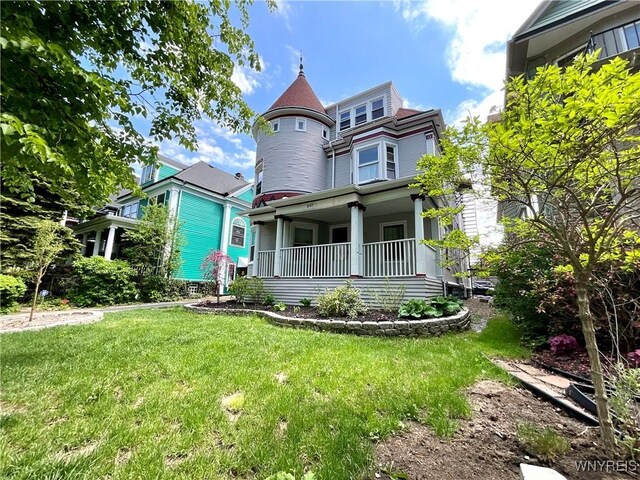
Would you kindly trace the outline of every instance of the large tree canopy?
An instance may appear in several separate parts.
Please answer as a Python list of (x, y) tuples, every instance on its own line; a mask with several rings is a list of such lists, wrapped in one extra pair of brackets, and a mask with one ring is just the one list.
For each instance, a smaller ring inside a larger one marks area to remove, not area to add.
[[(71, 1), (4, 1), (0, 10), (1, 85), (2, 111), (0, 115), (2, 175), (3, 187), (28, 198), (32, 196), (31, 180), (35, 174), (47, 181), (52, 192), (65, 198), (67, 191), (77, 192), (89, 204), (98, 205), (119, 187), (135, 188), (131, 162), (151, 163), (157, 151), (148, 140), (158, 141), (174, 138), (187, 148), (196, 148), (194, 121), (205, 116), (235, 131), (248, 131), (255, 116), (243, 100), (240, 90), (231, 78), (236, 65), (260, 70), (259, 58), (247, 33), (249, 0), (238, 0), (233, 8), (229, 1), (192, 2), (116, 0), (102, 1), (75, 0)], [(132, 116), (146, 117), (151, 125), (148, 132), (135, 131)]]
[[(548, 246), (563, 263), (563, 269), (574, 277), (580, 321), (590, 359), (603, 438), (609, 448), (614, 444), (590, 304), (593, 297), (593, 280), (598, 264), (614, 259), (624, 268), (634, 268), (640, 256), (640, 238), (637, 222), (640, 216), (640, 73), (630, 72), (627, 62), (618, 57), (596, 69), (597, 54), (580, 57), (566, 69), (551, 65), (539, 69), (533, 79), (515, 78), (507, 84), (507, 103), (500, 122), (482, 123), (476, 119), (468, 121), (461, 130), (451, 129), (443, 139), (443, 157), (426, 156), (421, 162), (422, 171), (417, 180), (428, 195), (452, 195), (457, 186), (482, 173), (476, 181), (487, 181), (492, 192), (503, 204), (525, 212), (524, 219), (506, 217), (512, 243), (533, 242)], [(457, 232), (439, 242), (444, 246), (468, 246), (464, 234)], [(458, 209), (432, 210), (426, 213), (450, 223)]]

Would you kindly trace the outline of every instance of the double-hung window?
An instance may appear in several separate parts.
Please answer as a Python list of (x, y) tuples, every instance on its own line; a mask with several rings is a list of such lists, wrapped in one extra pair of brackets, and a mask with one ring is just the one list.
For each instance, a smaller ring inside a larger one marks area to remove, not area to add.
[(276, 132), (276, 134), (279, 130), (279, 120), (278, 122), (277, 120), (272, 122), (272, 126), (273, 132)]
[(371, 119), (374, 120), (383, 116), (384, 116), (384, 105), (383, 98), (381, 98), (371, 102)]
[(374, 145), (357, 151), (357, 158), (358, 180), (359, 183), (363, 183), (380, 178), (379, 173), (379, 145)]
[(246, 226), (245, 222), (240, 218), (233, 219), (231, 237), (231, 242), (230, 242), (232, 246), (244, 247)]
[(306, 119), (302, 118), (296, 118), (296, 125), (295, 130), (298, 131), (306, 131)]
[(396, 169), (397, 165), (396, 160), (396, 149), (394, 145), (389, 144), (385, 144), (386, 156), (386, 179), (396, 179), (397, 177)]
[(123, 207), (121, 213), (122, 217), (131, 218), (137, 218), (138, 212), (138, 202), (131, 204)]
[(351, 111), (349, 110), (347, 111), (340, 112), (340, 130), (344, 130), (350, 128), (351, 126)]
[(141, 178), (140, 185), (150, 182), (154, 180), (155, 172), (155, 166), (153, 165), (146, 165), (142, 170), (141, 174)]
[(355, 124), (356, 126), (367, 122), (367, 109), (366, 104), (363, 105), (357, 106), (355, 109)]

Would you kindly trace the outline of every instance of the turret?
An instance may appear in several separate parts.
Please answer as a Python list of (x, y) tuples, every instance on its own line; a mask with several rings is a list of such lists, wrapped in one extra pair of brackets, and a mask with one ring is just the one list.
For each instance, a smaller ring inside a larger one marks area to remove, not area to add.
[(323, 147), (329, 140), (330, 130), (335, 122), (327, 113), (307, 81), (301, 64), (299, 73), (296, 79), (262, 116), (271, 124), (273, 134), (265, 133), (254, 124), (253, 134), (256, 144), (256, 168), (255, 172), (256, 194), (253, 204), (254, 208), (263, 206), (274, 200), (322, 190), (326, 188), (327, 178), (327, 159)]

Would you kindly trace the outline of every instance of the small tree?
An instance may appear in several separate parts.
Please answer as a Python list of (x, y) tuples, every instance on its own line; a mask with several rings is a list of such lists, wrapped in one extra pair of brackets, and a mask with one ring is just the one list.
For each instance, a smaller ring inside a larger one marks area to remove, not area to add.
[(232, 259), (225, 253), (219, 250), (211, 249), (207, 254), (203, 260), (200, 268), (203, 274), (204, 278), (211, 282), (214, 287), (217, 299), (217, 303), (220, 303), (220, 288), (222, 279), (226, 266), (232, 263)]
[(38, 223), (32, 248), (33, 252), (32, 258), (34, 270), (34, 277), (35, 287), (29, 319), (31, 323), (36, 306), (38, 294), (41, 282), (47, 270), (56, 257), (65, 249), (65, 243), (60, 231), (64, 228), (57, 223), (49, 220), (44, 220)]
[[(589, 357), (603, 444), (610, 451), (614, 451), (615, 439), (607, 398), (591, 308), (594, 274), (599, 263), (616, 257), (626, 264), (632, 265), (640, 254), (640, 240), (637, 223), (640, 213), (640, 137), (637, 132), (640, 121), (640, 73), (631, 74), (626, 61), (616, 58), (595, 72), (593, 65), (597, 60), (597, 53), (589, 56), (582, 56), (565, 69), (552, 65), (539, 68), (535, 77), (527, 82), (522, 76), (512, 79), (507, 86), (507, 104), (500, 122), (482, 124), (476, 119), (469, 119), (461, 130), (448, 130), (443, 141), (442, 157), (427, 156), (420, 161), (422, 170), (417, 179), (424, 192), (430, 195), (449, 194), (464, 178), (487, 182), (497, 199), (526, 212), (523, 219), (513, 219), (504, 223), (512, 245), (533, 242), (550, 247), (563, 262), (559, 269), (572, 274), (577, 294), (578, 315)], [(465, 246), (468, 239), (449, 236), (440, 243)], [(445, 209), (442, 213), (435, 210), (428, 211), (426, 215), (449, 219), (453, 211)], [(636, 248), (622, 248), (631, 244)]]
[(138, 270), (139, 278), (151, 267), (159, 275), (170, 279), (178, 269), (181, 261), (180, 250), (184, 242), (183, 237), (180, 233), (180, 222), (172, 216), (166, 207), (152, 202), (143, 208), (143, 214), (137, 227), (126, 232), (122, 237), (132, 243), (124, 251), (124, 255), (132, 266)]

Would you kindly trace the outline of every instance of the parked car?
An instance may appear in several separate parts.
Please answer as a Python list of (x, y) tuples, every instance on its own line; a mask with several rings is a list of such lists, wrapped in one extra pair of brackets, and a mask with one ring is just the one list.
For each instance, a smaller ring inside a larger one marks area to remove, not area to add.
[(495, 285), (489, 281), (478, 280), (473, 282), (472, 289), (472, 293), (475, 295), (492, 295)]

